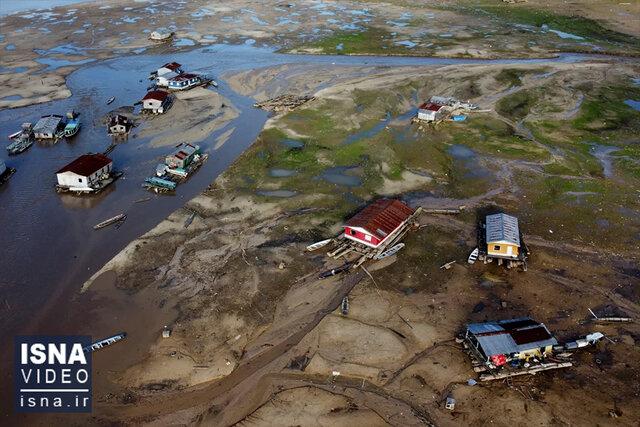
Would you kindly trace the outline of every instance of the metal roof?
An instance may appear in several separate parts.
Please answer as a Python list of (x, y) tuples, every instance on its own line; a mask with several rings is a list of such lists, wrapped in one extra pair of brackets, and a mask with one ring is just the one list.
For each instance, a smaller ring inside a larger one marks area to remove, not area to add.
[(499, 213), (486, 216), (486, 240), (487, 244), (496, 242), (513, 244), (519, 246), (520, 246), (520, 242), (518, 222), (517, 218), (503, 213)]
[(351, 227), (356, 227), (364, 229), (369, 233), (383, 239), (385, 238), (395, 230), (415, 212), (410, 207), (398, 200), (392, 199), (380, 199), (369, 205), (349, 220), (347, 221), (346, 226)]
[(421, 105), (419, 107), (420, 110), (425, 110), (434, 111), (436, 112), (443, 108), (443, 105), (435, 104), (437, 103), (427, 102), (429, 103), (424, 103)]
[(181, 66), (182, 65), (176, 62), (171, 62), (163, 65), (161, 68), (165, 68), (174, 71), (178, 70)]
[(182, 160), (183, 159), (195, 153), (199, 150), (199, 147), (188, 143), (182, 143), (177, 146), (177, 149), (170, 155), (176, 157)]
[(63, 117), (58, 115), (52, 115), (48, 116), (43, 116), (36, 124), (32, 130), (36, 133), (55, 133), (55, 132), (63, 119)]
[(529, 318), (521, 318), (491, 322), (471, 324), (467, 325), (467, 331), (475, 336), (485, 356), (489, 357), (493, 355), (517, 353), (551, 345), (556, 345), (557, 341), (550, 333), (544, 324), (535, 321)]

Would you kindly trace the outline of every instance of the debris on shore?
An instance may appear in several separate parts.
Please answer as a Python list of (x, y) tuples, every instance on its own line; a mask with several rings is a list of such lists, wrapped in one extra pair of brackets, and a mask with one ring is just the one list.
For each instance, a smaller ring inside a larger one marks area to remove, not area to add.
[(572, 351), (585, 347), (595, 345), (603, 338), (604, 334), (597, 332), (589, 334), (582, 338), (561, 345), (544, 324), (527, 317), (512, 319), (468, 324), (462, 340), (464, 348), (471, 358), (474, 371), (480, 373), (480, 381), (488, 381), (524, 375), (533, 375), (542, 371), (565, 368), (573, 366), (570, 360)]
[(299, 96), (288, 94), (283, 95), (253, 104), (255, 108), (259, 108), (267, 111), (278, 112), (289, 112), (306, 103), (315, 99), (315, 97), (308, 95)]

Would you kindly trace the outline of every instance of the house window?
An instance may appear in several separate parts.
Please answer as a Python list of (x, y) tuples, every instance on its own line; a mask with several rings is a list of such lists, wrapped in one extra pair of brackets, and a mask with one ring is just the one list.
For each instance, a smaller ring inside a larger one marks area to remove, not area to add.
[(494, 246), (493, 250), (495, 251), (499, 251), (501, 247), (498, 245), (494, 245)]
[(83, 182), (82, 178), (78, 178), (78, 182), (82, 183)]
[(350, 232), (351, 235), (354, 236), (357, 234), (355, 230), (351, 229)]

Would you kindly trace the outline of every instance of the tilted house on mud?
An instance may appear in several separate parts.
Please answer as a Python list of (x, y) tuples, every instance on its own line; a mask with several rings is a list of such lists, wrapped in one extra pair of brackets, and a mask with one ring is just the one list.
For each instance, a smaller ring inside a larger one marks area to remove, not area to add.
[(553, 337), (545, 325), (527, 317), (492, 322), (468, 324), (466, 330), (464, 338), (467, 347), (478, 361), (491, 367), (498, 367), (515, 360), (521, 361), (533, 358), (542, 358), (552, 353), (553, 347), (558, 344), (557, 340)]
[(169, 107), (171, 105), (172, 99), (171, 95), (168, 92), (159, 90), (154, 90), (149, 92), (148, 92), (142, 100), (142, 107), (143, 111), (150, 112), (154, 114), (161, 114), (165, 112)]
[(418, 111), (418, 119), (421, 120), (430, 122), (439, 120), (443, 118), (445, 113), (444, 106), (436, 103), (428, 102), (423, 104), (419, 106)]
[(113, 167), (113, 161), (105, 155), (99, 154), (86, 154), (79, 157), (56, 172), (57, 181), (59, 187), (69, 189), (75, 191), (92, 191), (96, 183), (105, 176), (109, 175)]
[(344, 227), (344, 237), (373, 248), (377, 248), (382, 244), (399, 229), (404, 225), (414, 212), (413, 209), (398, 200), (388, 199), (381, 199), (369, 205), (349, 220), (347, 222)]

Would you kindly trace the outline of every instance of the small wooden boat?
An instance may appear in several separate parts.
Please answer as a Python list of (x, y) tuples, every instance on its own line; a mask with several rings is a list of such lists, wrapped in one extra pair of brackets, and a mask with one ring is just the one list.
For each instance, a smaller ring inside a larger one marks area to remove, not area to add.
[(404, 243), (400, 243), (385, 251), (374, 257), (375, 260), (380, 260), (390, 256), (394, 255), (403, 248), (404, 248), (405, 244)]
[(68, 138), (72, 137), (77, 134), (80, 129), (81, 125), (79, 120), (75, 118), (70, 120), (69, 120), (66, 125), (63, 132), (64, 133), (64, 137)]
[(110, 103), (114, 102), (115, 98), (115, 96), (112, 96), (107, 100), (106, 104), (107, 102), (107, 105), (112, 104)]
[(92, 227), (96, 230), (103, 228), (121, 221), (124, 221), (126, 218), (126, 214), (120, 214), (101, 222)]
[(341, 306), (341, 311), (342, 315), (348, 315), (349, 311), (349, 301), (348, 296), (345, 296), (342, 301)]
[(175, 182), (160, 178), (156, 177), (145, 178), (145, 182), (144, 187), (151, 189), (157, 192), (160, 191), (174, 191), (177, 185)]
[(114, 344), (126, 338), (126, 333), (122, 332), (115, 335), (95, 342), (89, 346), (83, 348), (84, 352), (87, 353), (95, 351)]
[(327, 239), (312, 244), (307, 246), (306, 249), (308, 251), (314, 251), (320, 248), (325, 246), (330, 243), (333, 239)]
[(469, 264), (473, 264), (477, 261), (479, 254), (479, 249), (477, 248), (475, 248), (471, 253), (468, 258), (468, 262)]

